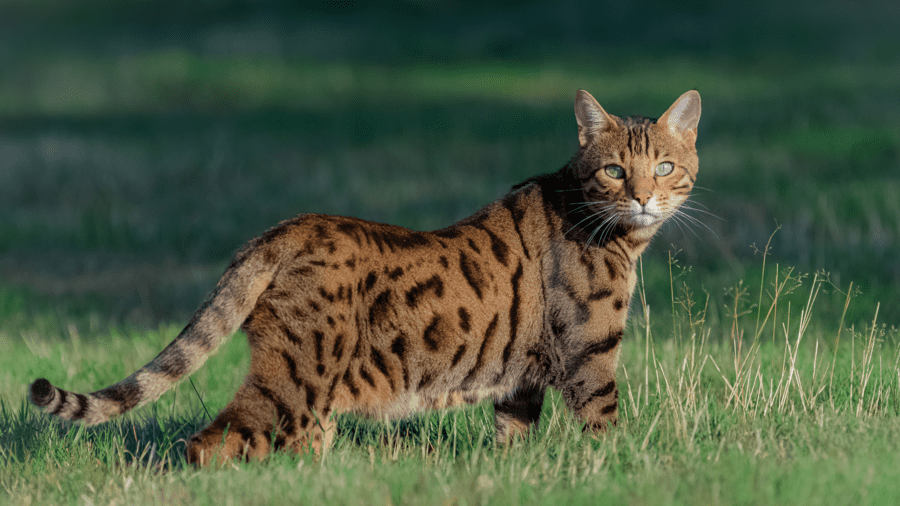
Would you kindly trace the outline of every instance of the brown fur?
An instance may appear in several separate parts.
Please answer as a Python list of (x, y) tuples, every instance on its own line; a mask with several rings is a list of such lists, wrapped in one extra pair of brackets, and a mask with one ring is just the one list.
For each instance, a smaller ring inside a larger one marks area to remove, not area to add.
[[(558, 388), (569, 408), (592, 429), (601, 429), (616, 422), (618, 393), (615, 377), (619, 349), (636, 280), (635, 263), (657, 229), (688, 196), (699, 166), (694, 145), (701, 104), (697, 92), (684, 93), (659, 120), (610, 117), (587, 92), (579, 91), (576, 101), (580, 151), (561, 171), (528, 179), (499, 200), (444, 230), (421, 232), (344, 217), (305, 214), (280, 224), (240, 250), (213, 292), (181, 334), (149, 364), (119, 383), (89, 395), (68, 393), (41, 379), (30, 386), (33, 403), (62, 418), (97, 424), (157, 397), (194, 370), (240, 325), (247, 335), (252, 352), (250, 370), (234, 399), (208, 428), (189, 439), (188, 460), (205, 465), (215, 458), (262, 457), (272, 448), (286, 447), (298, 451), (326, 449), (334, 433), (333, 413), (347, 411), (376, 416), (402, 417), (416, 411), (494, 399), (498, 441), (522, 433), (538, 421), (545, 388)], [(654, 175), (654, 168), (663, 161), (675, 164), (670, 175)], [(607, 172), (612, 164), (625, 170), (618, 180)]]

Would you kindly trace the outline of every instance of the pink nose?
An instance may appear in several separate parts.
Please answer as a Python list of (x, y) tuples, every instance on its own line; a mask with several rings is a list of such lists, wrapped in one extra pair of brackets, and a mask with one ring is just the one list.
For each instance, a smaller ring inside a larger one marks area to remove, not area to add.
[(645, 206), (652, 197), (652, 192), (642, 192), (634, 194), (634, 198), (641, 206)]

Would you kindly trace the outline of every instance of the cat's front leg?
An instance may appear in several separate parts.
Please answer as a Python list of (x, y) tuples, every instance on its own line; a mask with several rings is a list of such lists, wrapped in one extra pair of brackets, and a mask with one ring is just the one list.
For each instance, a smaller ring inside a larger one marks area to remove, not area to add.
[[(617, 424), (618, 412), (618, 400), (619, 392), (614, 378), (607, 381), (601, 381), (594, 384), (596, 388), (592, 390), (587, 388), (580, 389), (571, 396), (567, 396), (567, 405), (572, 409), (577, 417), (585, 423), (584, 430), (601, 431)], [(569, 402), (568, 398), (572, 398), (574, 402)]]
[(615, 378), (621, 332), (616, 332), (603, 339), (586, 343), (567, 359), (567, 368), (562, 384), (558, 385), (567, 406), (585, 425), (585, 430), (604, 430), (617, 423), (619, 393)]
[(510, 397), (494, 403), (495, 412), (496, 434), (495, 438), (498, 443), (505, 444), (511, 441), (514, 437), (523, 436), (529, 429), (536, 427), (542, 408), (545, 391), (544, 387), (532, 386), (518, 388)]

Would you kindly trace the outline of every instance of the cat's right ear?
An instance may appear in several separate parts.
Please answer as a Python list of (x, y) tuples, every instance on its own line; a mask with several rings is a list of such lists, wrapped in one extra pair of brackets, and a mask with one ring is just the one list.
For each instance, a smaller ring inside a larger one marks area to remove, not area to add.
[(696, 140), (698, 125), (701, 113), (701, 102), (699, 93), (695, 90), (691, 90), (681, 95), (665, 113), (657, 120), (657, 124), (662, 124), (667, 125), (670, 131), (675, 134), (692, 142)]
[(586, 90), (578, 90), (575, 102), (575, 113), (578, 125), (578, 134), (580, 146), (584, 147), (588, 142), (590, 138), (605, 129), (616, 126), (615, 120), (609, 116), (596, 100)]

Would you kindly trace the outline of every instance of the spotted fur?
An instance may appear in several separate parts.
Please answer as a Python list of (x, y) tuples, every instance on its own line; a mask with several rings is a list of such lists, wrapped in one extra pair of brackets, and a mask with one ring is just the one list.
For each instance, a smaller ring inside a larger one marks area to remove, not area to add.
[[(538, 421), (546, 387), (559, 389), (568, 407), (592, 430), (616, 424), (618, 391), (614, 374), (636, 278), (635, 263), (657, 229), (688, 196), (697, 174), (696, 129), (700, 114), (700, 96), (693, 90), (682, 95), (659, 119), (609, 116), (587, 92), (579, 91), (575, 104), (580, 150), (561, 171), (530, 178), (500, 199), (448, 228), (426, 233), (352, 218), (307, 214), (284, 222), (242, 247), (212, 293), (179, 336), (151, 362), (121, 382), (88, 395), (69, 393), (40, 378), (31, 385), (31, 401), (52, 415), (95, 425), (158, 397), (195, 370), (240, 326), (251, 345), (251, 369), (232, 400), (209, 426), (188, 440), (188, 460), (205, 465), (215, 458), (261, 457), (274, 448), (324, 450), (334, 434), (333, 413), (347, 411), (376, 416), (400, 417), (424, 409), (494, 400), (498, 441), (523, 433)], [(664, 161), (674, 165), (672, 172), (661, 176), (653, 171)]]

